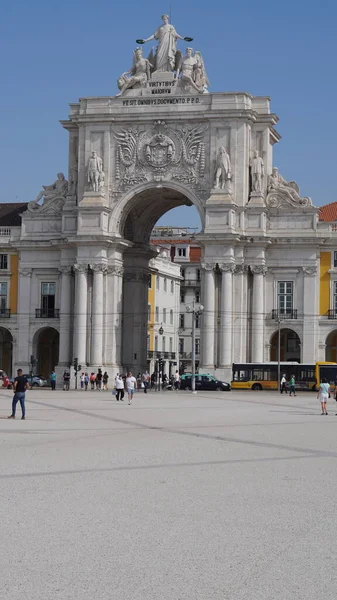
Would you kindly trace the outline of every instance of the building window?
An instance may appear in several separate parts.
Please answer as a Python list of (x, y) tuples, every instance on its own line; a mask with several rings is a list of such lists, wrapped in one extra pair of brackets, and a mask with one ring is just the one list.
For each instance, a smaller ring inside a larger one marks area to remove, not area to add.
[(3, 270), (7, 270), (8, 268), (8, 254), (0, 254), (0, 269)]
[(334, 310), (335, 316), (337, 313), (337, 281), (335, 281), (334, 284), (334, 302), (333, 307), (334, 305)]
[(197, 269), (197, 281), (200, 282), (201, 280), (201, 273), (200, 269)]
[(185, 293), (186, 292), (182, 291), (180, 293), (180, 302), (183, 303), (185, 302)]
[(151, 289), (152, 289), (152, 276), (150, 273), (148, 283), (148, 288)]
[(159, 290), (160, 288), (160, 278), (158, 275), (156, 278), (156, 289)]
[(184, 352), (184, 338), (179, 338), (179, 354), (183, 354)]
[(200, 328), (200, 315), (196, 314), (195, 319), (195, 326), (196, 328)]
[(166, 323), (166, 308), (163, 308), (163, 323), (167, 324)]
[(7, 282), (3, 282), (1, 283), (0, 284), (0, 311), (6, 309), (7, 309), (7, 302), (8, 290), (8, 286)]
[(170, 313), (170, 325), (173, 325), (173, 311), (171, 308)]
[(151, 320), (151, 306), (152, 305), (148, 304), (148, 322), (152, 321)]
[(155, 351), (158, 352), (158, 336), (155, 336)]
[(171, 291), (170, 289), (172, 295), (174, 292), (174, 282), (172, 279), (170, 283)]
[(198, 303), (200, 303), (200, 292), (196, 292), (195, 295), (195, 301)]
[(333, 256), (333, 265), (336, 269), (337, 265), (337, 251), (334, 251)]
[(169, 339), (169, 352), (172, 353), (173, 351), (173, 339), (171, 336)]
[(179, 327), (182, 329), (184, 329), (185, 325), (185, 316), (184, 314), (180, 314), (179, 317)]
[(293, 307), (293, 282), (285, 281), (278, 281), (278, 310), (280, 314), (288, 314), (292, 311)]
[(164, 335), (162, 338), (162, 351), (165, 352), (166, 350), (166, 338)]
[(160, 307), (156, 306), (155, 311), (155, 322), (157, 322), (158, 324), (159, 320), (159, 308)]
[(164, 292), (167, 292), (167, 280), (168, 279), (164, 278)]
[(185, 257), (186, 259), (187, 253), (186, 248), (177, 248), (177, 253), (178, 257)]
[(200, 339), (197, 338), (195, 341), (195, 354), (198, 355), (200, 354)]
[(54, 316), (55, 304), (55, 295), (56, 287), (55, 283), (41, 283), (41, 305), (42, 313), (47, 316)]

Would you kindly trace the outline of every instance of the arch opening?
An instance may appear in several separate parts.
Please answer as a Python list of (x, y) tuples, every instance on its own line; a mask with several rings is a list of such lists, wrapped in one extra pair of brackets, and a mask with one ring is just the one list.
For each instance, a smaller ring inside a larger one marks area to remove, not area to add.
[(49, 377), (51, 372), (57, 365), (59, 361), (59, 332), (51, 327), (45, 327), (40, 329), (35, 333), (33, 343), (33, 353), (37, 360), (36, 374), (39, 374), (47, 378)]
[[(280, 330), (280, 360), (285, 362), (292, 361), (297, 362), (301, 362), (301, 344), (300, 339), (298, 335), (294, 330), (288, 328), (284, 328)], [(271, 338), (270, 345), (270, 361), (278, 361), (278, 331), (275, 331)]]
[(325, 358), (326, 362), (337, 362), (337, 329), (329, 333), (326, 339)]
[(11, 332), (7, 329), (3, 327), (0, 327), (0, 368), (6, 372), (8, 376), (12, 376), (13, 345), (13, 338)]

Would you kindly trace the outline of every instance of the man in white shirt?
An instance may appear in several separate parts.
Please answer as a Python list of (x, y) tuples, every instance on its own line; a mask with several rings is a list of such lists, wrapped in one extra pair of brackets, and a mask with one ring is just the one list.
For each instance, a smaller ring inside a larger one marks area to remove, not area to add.
[(284, 391), (287, 395), (287, 389), (286, 385), (287, 383), (286, 378), (284, 373), (281, 378), (281, 386), (280, 393), (282, 394)]
[(126, 385), (128, 396), (129, 401), (129, 405), (131, 405), (136, 384), (137, 384), (137, 382), (136, 378), (132, 375), (132, 372), (128, 372), (128, 375), (126, 379)]
[(146, 370), (144, 374), (142, 376), (142, 381), (144, 389), (144, 393), (147, 393), (148, 388), (149, 390), (150, 380), (150, 376), (147, 370)]
[(116, 395), (116, 400), (119, 401), (124, 401), (124, 381), (121, 375), (119, 374), (118, 373), (115, 379)]
[(176, 370), (174, 377), (174, 386), (175, 390), (179, 390), (180, 384), (180, 375), (178, 370)]

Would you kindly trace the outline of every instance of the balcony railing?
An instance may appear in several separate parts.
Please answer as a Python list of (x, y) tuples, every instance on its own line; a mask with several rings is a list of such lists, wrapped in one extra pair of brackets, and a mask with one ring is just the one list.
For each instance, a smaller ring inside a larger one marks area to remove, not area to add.
[(272, 319), (279, 320), (277, 319), (284, 320), (288, 320), (297, 319), (297, 313), (298, 313), (297, 309), (273, 309), (272, 312)]
[(331, 310), (328, 310), (328, 319), (333, 319), (337, 320), (337, 310), (333, 309), (329, 309)]
[(52, 308), (54, 309), (48, 308), (50, 309), (36, 309), (35, 312), (35, 317), (38, 318), (45, 318), (49, 319), (54, 318), (59, 318), (60, 314), (60, 310), (58, 309)]
[(10, 318), (11, 314), (11, 309), (5, 308), (0, 308), (0, 318)]
[(186, 277), (181, 282), (181, 286), (200, 286), (201, 284), (201, 283), (200, 279), (194, 278), (190, 278)]

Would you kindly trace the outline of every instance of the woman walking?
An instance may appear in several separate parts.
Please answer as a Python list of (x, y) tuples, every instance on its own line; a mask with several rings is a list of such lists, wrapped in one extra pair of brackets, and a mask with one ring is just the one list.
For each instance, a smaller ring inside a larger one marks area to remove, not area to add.
[(327, 410), (327, 401), (329, 396), (330, 390), (330, 386), (326, 378), (323, 378), (322, 381), (319, 386), (317, 397), (320, 400), (321, 404), (322, 415), (328, 415)]

